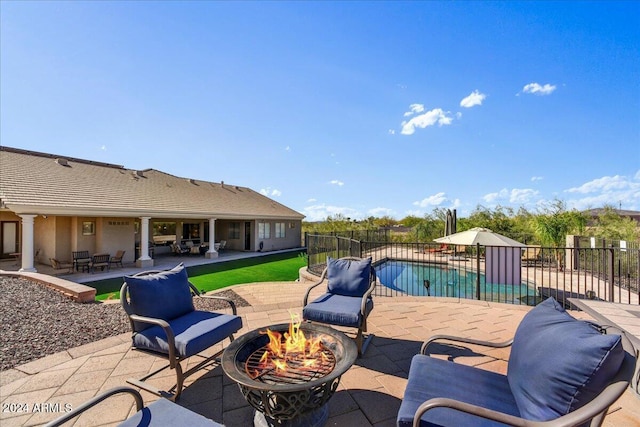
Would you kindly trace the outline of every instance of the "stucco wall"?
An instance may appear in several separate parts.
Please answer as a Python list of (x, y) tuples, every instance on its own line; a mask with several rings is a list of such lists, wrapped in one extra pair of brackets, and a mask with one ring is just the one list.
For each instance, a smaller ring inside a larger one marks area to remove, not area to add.
[(126, 250), (123, 260), (124, 263), (134, 262), (135, 250), (135, 231), (134, 224), (135, 222), (133, 218), (98, 218), (96, 226), (96, 253), (108, 253), (114, 256), (118, 250)]
[[(301, 221), (288, 221), (278, 220), (276, 221), (257, 221), (253, 224), (254, 228), (254, 232), (255, 242), (254, 246), (256, 251), (259, 250), (260, 243), (263, 243), (262, 251), (267, 252), (277, 250), (294, 248), (300, 246), (301, 236)], [(269, 223), (270, 237), (268, 238), (259, 238), (259, 228), (258, 223)], [(276, 223), (284, 223), (285, 236), (276, 238)]]

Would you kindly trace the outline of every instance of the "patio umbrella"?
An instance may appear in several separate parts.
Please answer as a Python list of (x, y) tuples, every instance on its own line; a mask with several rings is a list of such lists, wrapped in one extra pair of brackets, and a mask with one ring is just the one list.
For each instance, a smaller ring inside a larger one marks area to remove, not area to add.
[(526, 245), (485, 228), (476, 227), (465, 231), (434, 239), (435, 242), (447, 244), (472, 246), (478, 244), (485, 246), (500, 246), (525, 247)]
[(444, 235), (445, 237), (452, 234), (456, 233), (456, 217), (455, 208), (452, 214), (451, 210), (447, 209), (445, 223), (445, 233)]

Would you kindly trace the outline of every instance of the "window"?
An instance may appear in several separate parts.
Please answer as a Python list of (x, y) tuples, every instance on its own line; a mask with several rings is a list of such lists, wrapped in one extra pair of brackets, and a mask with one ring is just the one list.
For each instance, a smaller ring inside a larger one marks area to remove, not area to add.
[(270, 237), (270, 224), (268, 223), (258, 223), (258, 238), (261, 239), (269, 239)]
[(229, 226), (229, 239), (240, 239), (240, 223), (238, 222), (231, 222)]
[(275, 238), (284, 238), (285, 236), (285, 223), (275, 223)]

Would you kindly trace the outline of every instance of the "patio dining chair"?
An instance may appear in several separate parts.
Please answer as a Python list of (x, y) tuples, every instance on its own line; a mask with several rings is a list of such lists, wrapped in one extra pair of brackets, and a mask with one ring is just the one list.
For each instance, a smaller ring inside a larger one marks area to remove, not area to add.
[(142, 426), (151, 427), (160, 427), (180, 425), (198, 427), (220, 427), (221, 425), (192, 411), (170, 401), (162, 398), (144, 407), (142, 395), (135, 389), (123, 386), (111, 389), (99, 394), (93, 398), (45, 425), (45, 427), (58, 427), (79, 416), (112, 396), (117, 396), (121, 394), (130, 394), (134, 399), (137, 412), (132, 416), (123, 422), (119, 424), (119, 427), (138, 427)]
[(114, 265), (118, 266), (119, 265), (122, 269), (123, 265), (122, 262), (124, 255), (127, 252), (123, 250), (118, 250), (115, 256), (111, 257), (109, 261), (109, 266)]
[(91, 261), (89, 262), (88, 267), (90, 273), (94, 273), (99, 267), (102, 272), (106, 268), (108, 272), (110, 268), (110, 260), (111, 256), (107, 252), (102, 254), (95, 254), (91, 257)]
[[(227, 297), (202, 295), (189, 281), (185, 267), (182, 263), (168, 271), (148, 271), (125, 277), (125, 281), (121, 289), (121, 303), (129, 319), (132, 330), (132, 344), (134, 350), (140, 351), (169, 360), (168, 364), (139, 379), (128, 379), (129, 383), (153, 393), (174, 400), (178, 399), (182, 391), (185, 378), (214, 361), (223, 350), (209, 356), (202, 355), (204, 351), (228, 338), (233, 341), (233, 334), (242, 328), (242, 319), (238, 316), (234, 302)], [(195, 310), (193, 297), (220, 300), (229, 304), (232, 314)], [(176, 370), (176, 385), (167, 391), (162, 391), (146, 382), (149, 378), (166, 369)], [(193, 356), (199, 356), (204, 359), (184, 373), (180, 362)]]
[(84, 271), (85, 270), (89, 271), (89, 264), (91, 261), (91, 257), (88, 251), (72, 251), (72, 258), (73, 266), (76, 271)]
[[(307, 289), (303, 302), (303, 320), (338, 326), (357, 328), (356, 343), (360, 357), (364, 353), (373, 335), (363, 336), (367, 330), (367, 318), (373, 309), (374, 303), (371, 295), (376, 285), (376, 279), (375, 272), (371, 264), (372, 258), (363, 259), (354, 257), (347, 257), (338, 259), (328, 258), (327, 266), (322, 273), (318, 282), (312, 285)], [(327, 278), (327, 291), (309, 303), (309, 295), (312, 290), (323, 282)]]

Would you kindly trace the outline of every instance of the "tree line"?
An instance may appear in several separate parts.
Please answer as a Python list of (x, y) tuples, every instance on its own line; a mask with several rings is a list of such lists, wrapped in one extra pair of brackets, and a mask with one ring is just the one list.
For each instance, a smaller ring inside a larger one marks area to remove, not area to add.
[[(640, 242), (640, 228), (638, 222), (628, 217), (620, 215), (613, 206), (607, 205), (594, 217), (588, 211), (568, 210), (564, 201), (555, 200), (532, 212), (521, 206), (517, 211), (509, 207), (498, 206), (492, 209), (479, 205), (471, 213), (468, 217), (457, 217), (457, 232), (477, 227), (487, 228), (528, 245), (537, 245), (561, 247), (565, 246), (567, 234), (595, 237), (608, 240), (623, 240), (631, 242)], [(320, 222), (303, 222), (302, 231), (312, 234), (324, 234), (372, 230), (388, 229), (391, 240), (399, 242), (432, 242), (436, 238), (444, 236), (447, 208), (435, 208), (432, 212), (421, 217), (411, 215), (399, 220), (388, 216), (367, 218), (363, 220), (355, 220), (340, 214), (333, 215)]]

